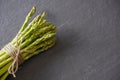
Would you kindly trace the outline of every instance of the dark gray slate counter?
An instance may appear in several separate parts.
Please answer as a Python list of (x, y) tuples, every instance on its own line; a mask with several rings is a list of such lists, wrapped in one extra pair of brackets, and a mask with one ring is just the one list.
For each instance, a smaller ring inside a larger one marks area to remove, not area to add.
[(1, 0), (0, 3), (0, 48), (1, 48), (7, 43), (12, 40), (13, 36), (14, 37), (21, 26), (23, 22), (25, 17), (30, 9), (35, 5), (37, 6), (37, 11), (36, 15), (41, 12), (46, 10), (47, 14), (47, 19), (52, 22), (56, 25), (58, 29), (57, 32), (57, 38), (58, 36), (57, 44), (52, 48), (42, 54), (39, 55), (32, 58), (26, 62), (22, 65), (17, 73), (17, 77), (18, 78), (14, 79), (10, 75), (7, 80), (116, 80), (120, 80), (120, 1), (118, 0)]

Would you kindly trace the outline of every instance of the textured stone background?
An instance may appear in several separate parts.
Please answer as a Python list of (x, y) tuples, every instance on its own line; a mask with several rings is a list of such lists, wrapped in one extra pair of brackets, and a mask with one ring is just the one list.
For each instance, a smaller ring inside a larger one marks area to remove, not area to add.
[(120, 80), (120, 0), (0, 0), (0, 48), (1, 48), (7, 43), (12, 40), (13, 36), (14, 37), (21, 26), (29, 10), (35, 5), (37, 6), (37, 11), (36, 15), (41, 12), (46, 10), (47, 14), (47, 19), (52, 22), (56, 25), (58, 29), (57, 34), (58, 40), (56, 45), (52, 48), (42, 54), (38, 55), (24, 63), (21, 67), (17, 73), (17, 77), (18, 78), (14, 79), (10, 75), (7, 80), (116, 80)]

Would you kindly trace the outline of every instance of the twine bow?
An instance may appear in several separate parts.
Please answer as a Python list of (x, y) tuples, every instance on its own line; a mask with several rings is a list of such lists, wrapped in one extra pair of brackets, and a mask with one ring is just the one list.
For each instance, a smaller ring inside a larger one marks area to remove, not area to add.
[(9, 54), (13, 59), (13, 61), (11, 65), (9, 66), (8, 71), (9, 73), (13, 75), (13, 77), (16, 77), (15, 73), (17, 72), (18, 68), (18, 66), (24, 62), (24, 60), (22, 56), (21, 57), (21, 53), (20, 46), (22, 42), (22, 37), (19, 44), (18, 40), (18, 36), (22, 33), (19, 33), (17, 36), (16, 42), (17, 40), (16, 44), (17, 42), (17, 46), (14, 46), (14, 45), (10, 43), (5, 46), (2, 50), (3, 51)]

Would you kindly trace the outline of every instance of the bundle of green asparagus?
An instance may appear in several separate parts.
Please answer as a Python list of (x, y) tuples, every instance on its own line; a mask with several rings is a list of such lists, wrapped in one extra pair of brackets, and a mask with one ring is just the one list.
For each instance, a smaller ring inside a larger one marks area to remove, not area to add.
[(46, 50), (51, 47), (55, 44), (56, 40), (55, 33), (56, 35), (56, 29), (55, 25), (45, 19), (46, 13), (44, 12), (41, 14), (37, 16), (29, 23), (30, 20), (33, 15), (36, 11), (36, 7), (34, 6), (31, 10), (26, 17), (26, 18), (21, 28), (15, 38), (2, 49), (1, 48), (0, 55), (0, 80), (5, 80), (9, 74), (12, 74), (15, 78), (15, 74), (17, 70), (19, 65), (22, 63), (19, 63), (27, 60), (33, 56), (38, 54)]

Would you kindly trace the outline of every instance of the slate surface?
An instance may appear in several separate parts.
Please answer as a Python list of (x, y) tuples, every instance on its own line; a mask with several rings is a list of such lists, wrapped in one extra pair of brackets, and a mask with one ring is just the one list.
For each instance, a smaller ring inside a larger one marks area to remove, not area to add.
[(58, 38), (57, 43), (54, 47), (43, 53), (29, 60), (22, 65), (17, 73), (17, 78), (15, 79), (10, 76), (6, 79), (9, 80), (120, 80), (120, 1), (118, 0), (1, 0), (0, 3), (0, 48), (1, 48), (7, 43), (12, 40), (12, 39), (16, 34), (23, 22), (25, 17), (30, 9), (31, 9), (33, 5), (37, 5), (37, 11), (36, 15), (42, 11), (46, 11), (47, 13), (47, 19), (55, 24), (58, 28), (57, 35)]

